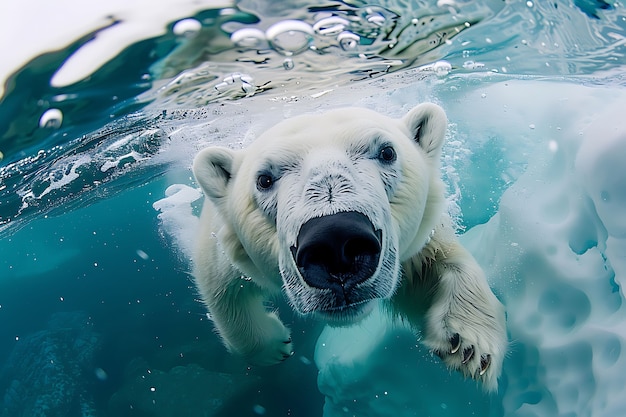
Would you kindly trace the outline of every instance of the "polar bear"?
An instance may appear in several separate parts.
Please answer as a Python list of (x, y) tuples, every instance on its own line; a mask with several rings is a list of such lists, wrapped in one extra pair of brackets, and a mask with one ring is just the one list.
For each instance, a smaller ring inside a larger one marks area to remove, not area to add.
[(507, 344), (504, 309), (490, 289), (483, 273), (471, 255), (459, 244), (446, 210), (444, 186), (440, 173), (440, 156), (448, 121), (442, 107), (424, 102), (397, 120), (364, 108), (347, 108), (287, 119), (269, 129), (245, 149), (237, 150), (214, 146), (201, 150), (193, 161), (193, 173), (206, 197), (201, 214), (199, 236), (194, 257), (194, 278), (201, 296), (226, 347), (254, 364), (272, 365), (293, 355), (290, 331), (266, 305), (267, 298), (283, 292), (297, 313), (316, 316), (336, 326), (354, 323), (369, 313), (375, 303), (383, 299), (389, 311), (422, 331), (424, 343), (450, 367), (482, 382), (485, 390), (495, 390)]

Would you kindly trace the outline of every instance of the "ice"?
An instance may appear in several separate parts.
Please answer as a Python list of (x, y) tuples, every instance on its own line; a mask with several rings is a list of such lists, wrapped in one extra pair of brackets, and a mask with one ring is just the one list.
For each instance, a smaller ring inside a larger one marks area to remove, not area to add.
[[(553, 136), (558, 149), (544, 158), (529, 154), (529, 169), (503, 195), (498, 213), (486, 224), (469, 231), (463, 240), (479, 259), (507, 304), (509, 330), (514, 341), (506, 377), (508, 384), (504, 391), (505, 411), (517, 415), (614, 415), (626, 406), (625, 398), (615, 395), (615, 387), (624, 386), (626, 377), (616, 370), (624, 367), (626, 360), (621, 353), (625, 338), (624, 325), (623, 288), (618, 286), (623, 279), (624, 251), (619, 251), (621, 224), (626, 208), (623, 201), (626, 170), (626, 127), (616, 105), (625, 98), (612, 95), (609, 90), (580, 89), (569, 92), (570, 102), (560, 101), (572, 114), (571, 121)], [(616, 204), (609, 206), (601, 197), (604, 190), (608, 193), (616, 193)], [(591, 113), (588, 107), (578, 106), (579, 99), (589, 102), (602, 101)]]
[[(626, 383), (624, 350), (626, 325), (622, 283), (626, 277), (624, 226), (626, 217), (626, 123), (620, 115), (620, 105), (626, 98), (626, 92), (599, 88), (595, 89), (563, 83), (508, 82), (492, 85), (479, 91), (465, 91), (448, 106), (450, 120), (457, 122), (457, 130), (475, 133), (475, 140), (465, 140), (472, 150), (484, 136), (499, 137), (498, 145), (510, 161), (525, 164), (525, 170), (502, 195), (497, 213), (487, 223), (473, 227), (461, 239), (483, 266), (495, 291), (506, 305), (511, 343), (498, 396), (488, 399), (477, 390), (468, 401), (500, 402), (502, 408), (492, 406), (488, 412), (510, 416), (538, 416), (572, 415), (615, 416), (626, 410), (626, 400), (620, 393)], [(326, 328), (318, 341), (316, 363), (320, 370), (319, 387), (326, 396), (325, 416), (366, 415), (421, 415), (414, 410), (428, 409), (431, 415), (470, 415), (468, 410), (436, 409), (439, 403), (462, 404), (457, 378), (442, 368), (433, 370), (433, 358), (416, 348), (392, 355), (385, 352), (400, 350), (399, 343), (410, 343), (410, 338), (400, 336), (400, 330), (391, 330), (389, 319), (377, 317), (358, 327), (347, 329)], [(391, 401), (378, 398), (381, 389), (404, 392), (402, 400)], [(460, 183), (476, 181), (470, 168), (461, 174)], [(463, 105), (465, 99), (486, 94), (483, 100), (472, 98), (472, 106)], [(446, 401), (438, 396), (445, 392), (455, 400)], [(482, 415), (489, 415), (484, 409), (472, 411)], [(536, 127), (528, 132), (530, 123)]]
[(200, 190), (183, 184), (175, 184), (168, 187), (165, 192), (166, 197), (158, 201), (153, 204), (154, 209), (160, 212), (158, 216), (162, 228), (169, 237), (171, 237), (183, 256), (190, 260), (193, 251), (193, 247), (195, 236), (195, 232), (198, 228), (199, 220), (193, 213), (192, 204), (203, 196)]

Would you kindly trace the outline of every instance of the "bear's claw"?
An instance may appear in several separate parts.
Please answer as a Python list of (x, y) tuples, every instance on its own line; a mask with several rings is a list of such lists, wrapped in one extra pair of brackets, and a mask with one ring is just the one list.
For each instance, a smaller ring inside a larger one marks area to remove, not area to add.
[(461, 342), (459, 333), (455, 333), (450, 339), (451, 349), (450, 354), (455, 354), (459, 349), (461, 345)]
[(485, 355), (481, 355), (480, 366), (479, 376), (483, 376), (491, 364), (491, 357), (490, 353)]
[(471, 359), (474, 355), (474, 346), (469, 346), (468, 348), (464, 349), (463, 353), (462, 364), (467, 364)]
[[(464, 344), (462, 339), (459, 333), (455, 333), (448, 339), (449, 349), (434, 349), (431, 351), (447, 364), (452, 367), (460, 370), (467, 375), (477, 379), (483, 377), (487, 372), (492, 364), (492, 355), (489, 353), (482, 353), (479, 360), (474, 360), (478, 350), (473, 344), (469, 345)], [(474, 366), (476, 366), (475, 370), (471, 371)]]

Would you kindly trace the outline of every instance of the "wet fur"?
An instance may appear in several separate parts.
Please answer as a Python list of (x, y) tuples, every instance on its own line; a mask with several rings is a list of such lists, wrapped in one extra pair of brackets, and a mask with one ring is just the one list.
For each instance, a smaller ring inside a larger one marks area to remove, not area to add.
[[(382, 260), (375, 274), (363, 284), (361, 297), (367, 307), (367, 298), (387, 299), (391, 308), (424, 333), (423, 342), (441, 357), (446, 365), (482, 382), (486, 390), (495, 390), (507, 344), (503, 308), (489, 288), (483, 273), (473, 258), (458, 242), (449, 218), (445, 213), (444, 186), (440, 177), (439, 162), (447, 121), (442, 109), (432, 104), (421, 104), (400, 120), (391, 119), (363, 109), (341, 109), (323, 114), (290, 119), (269, 130), (246, 150), (233, 151), (225, 148), (208, 148), (200, 152), (194, 162), (194, 173), (206, 196), (194, 261), (196, 284), (218, 332), (228, 349), (244, 356), (252, 363), (268, 365), (283, 361), (293, 353), (290, 333), (275, 313), (266, 311), (263, 300), (285, 292), (294, 309), (303, 314), (313, 314), (332, 305), (332, 299), (321, 290), (307, 286), (299, 275), (290, 250), (295, 243), (300, 226), (313, 217), (344, 211), (358, 211), (368, 217), (376, 229), (383, 229)], [(380, 165), (366, 153), (376, 151), (381, 140), (391, 142), (396, 149), (399, 161), (393, 166)], [(271, 176), (281, 183), (267, 192), (254, 188), (258, 173)], [(340, 322), (356, 320), (368, 311), (356, 305), (355, 312), (335, 317)], [(297, 192), (303, 181), (307, 184), (304, 193)], [(332, 196), (324, 194), (323, 189), (331, 189)]]

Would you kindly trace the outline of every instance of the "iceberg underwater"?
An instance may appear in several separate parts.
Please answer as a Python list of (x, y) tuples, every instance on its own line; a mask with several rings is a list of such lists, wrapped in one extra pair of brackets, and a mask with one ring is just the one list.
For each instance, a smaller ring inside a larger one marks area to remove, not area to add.
[[(482, 147), (495, 147), (499, 157), (525, 166), (524, 171), (515, 173), (515, 167), (505, 166), (501, 172), (469, 163), (457, 171), (462, 187), (494, 190), (480, 183), (485, 174), (506, 179), (509, 183), (500, 198), (497, 212), (485, 223), (472, 226), (462, 236), (462, 243), (472, 252), (486, 272), (491, 284), (506, 305), (511, 344), (500, 386), (501, 403), (481, 402), (467, 395), (476, 388), (451, 376), (452, 381), (435, 381), (431, 363), (426, 370), (414, 359), (420, 347), (400, 348), (402, 342), (410, 346), (406, 332), (390, 330), (386, 321), (377, 316), (357, 329), (325, 329), (317, 344), (316, 363), (320, 369), (319, 384), (326, 396), (325, 415), (339, 416), (347, 410), (355, 415), (469, 415), (468, 409), (479, 415), (535, 416), (540, 415), (619, 415), (626, 407), (620, 392), (624, 384), (624, 314), (622, 281), (626, 258), (624, 211), (626, 207), (626, 171), (623, 166), (626, 149), (626, 130), (619, 120), (619, 105), (626, 97), (610, 89), (600, 90), (557, 83), (511, 81), (498, 83), (469, 93), (475, 97), (470, 108), (463, 108), (461, 118), (454, 118), (459, 132), (477, 132), (487, 140), (470, 151), (483, 153)], [(599, 111), (593, 115), (571, 116), (596, 104)], [(471, 223), (470, 212), (461, 206), (465, 221)], [(467, 103), (465, 95), (455, 103)]]

